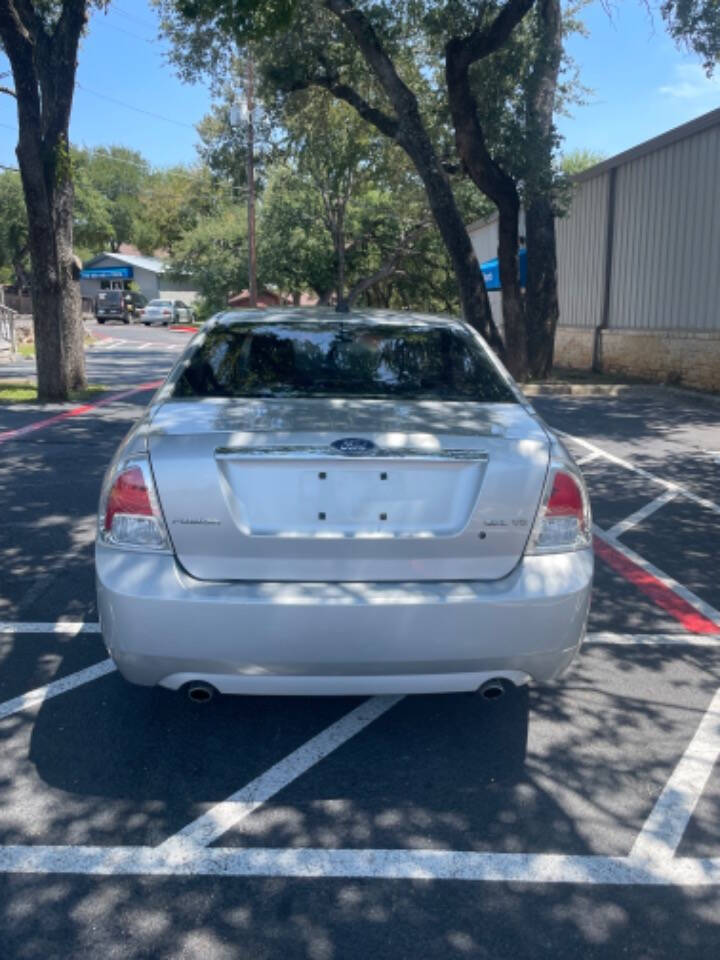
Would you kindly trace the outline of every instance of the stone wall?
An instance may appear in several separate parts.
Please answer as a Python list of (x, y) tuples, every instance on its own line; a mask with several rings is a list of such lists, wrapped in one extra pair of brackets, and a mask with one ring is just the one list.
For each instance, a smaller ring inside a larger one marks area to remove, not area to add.
[[(677, 384), (720, 393), (720, 333), (670, 330), (661, 331), (605, 329), (601, 333), (599, 358), (602, 371), (635, 377), (653, 382)], [(595, 330), (586, 328), (558, 327), (555, 348), (555, 366), (587, 370), (591, 368)]]
[(554, 357), (554, 362), (556, 366), (582, 370), (589, 370), (592, 366), (595, 330), (590, 328), (558, 326), (556, 333)]

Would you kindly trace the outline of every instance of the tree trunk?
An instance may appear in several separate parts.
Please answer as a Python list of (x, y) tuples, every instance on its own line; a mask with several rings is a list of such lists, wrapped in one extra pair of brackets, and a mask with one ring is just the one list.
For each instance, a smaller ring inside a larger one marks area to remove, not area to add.
[(505, 360), (505, 346), (492, 316), (489, 300), (478, 261), (463, 219), (458, 209), (449, 181), (436, 156), (418, 113), (417, 119), (411, 115), (401, 119), (397, 141), (407, 152), (423, 182), (432, 213), (451, 261), (458, 285), (462, 312), (466, 321), (485, 337), (490, 345), (501, 358)]
[(514, 377), (520, 381), (527, 379), (528, 367), (528, 359), (525, 305), (519, 277), (519, 230), (518, 225), (520, 204), (515, 188), (505, 196), (500, 198), (498, 228), (498, 256), (505, 344), (507, 365)]
[(335, 249), (336, 275), (336, 308), (338, 312), (348, 312), (349, 306), (345, 297), (345, 238), (344, 219), (345, 209), (344, 204), (338, 204), (336, 211), (335, 228), (333, 234)]
[(526, 302), (528, 360), (530, 376), (543, 379), (551, 374), (553, 362), (555, 334), (559, 315), (557, 284), (556, 248), (554, 213), (549, 199), (540, 197), (528, 206), (526, 213), (526, 227), (528, 256)]
[(555, 139), (553, 119), (557, 82), (562, 53), (562, 20), (559, 0), (540, 0), (537, 9), (539, 31), (538, 52), (528, 85), (526, 108), (528, 142), (530, 146), (526, 190), (527, 279), (526, 298), (526, 315), (529, 369), (532, 376), (543, 378), (548, 376), (552, 370), (555, 334), (559, 315), (555, 226), (552, 198), (553, 188), (553, 154)]
[(490, 155), (478, 115), (478, 105), (470, 86), (469, 71), (471, 60), (468, 39), (455, 38), (446, 45), (446, 82), (458, 153), (467, 172), (477, 187), (497, 205), (499, 216), (498, 254), (505, 343), (506, 349), (505, 360), (511, 373), (516, 379), (525, 380), (527, 375), (527, 358), (524, 303), (519, 281), (518, 264), (518, 221), (520, 204), (516, 183)]
[(38, 385), (38, 399), (43, 400), (65, 400), (71, 392), (86, 386), (84, 355), (84, 330), (82, 325), (80, 288), (73, 276), (72, 220), (73, 190), (68, 171), (64, 172), (62, 163), (54, 170), (55, 182), (45, 182), (44, 197), (38, 197), (35, 187), (44, 178), (38, 150), (23, 143), (22, 136), (17, 152), (27, 200), (33, 317)]
[(45, 22), (45, 5), (0, 3), (0, 39), (11, 64), (17, 101), (19, 135), (17, 153), (27, 210), (38, 390), (40, 400), (66, 400), (71, 391), (86, 386), (80, 290), (73, 276), (73, 193), (68, 135), (75, 76), (78, 40), (86, 20), (86, 0), (65, 0), (55, 23)]

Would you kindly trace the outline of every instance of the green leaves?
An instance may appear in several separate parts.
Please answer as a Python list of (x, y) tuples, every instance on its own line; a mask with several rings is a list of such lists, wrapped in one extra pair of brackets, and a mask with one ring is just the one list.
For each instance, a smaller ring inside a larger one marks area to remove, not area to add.
[(712, 73), (720, 59), (720, 5), (717, 0), (665, 0), (661, 4), (660, 9), (670, 34), (677, 43), (695, 52), (701, 57), (705, 69), (708, 74)]
[(175, 272), (192, 278), (204, 300), (200, 315), (207, 316), (216, 311), (225, 308), (229, 294), (247, 288), (248, 282), (247, 226), (244, 209), (235, 205), (230, 205), (199, 217), (193, 226), (176, 242), (171, 263)]

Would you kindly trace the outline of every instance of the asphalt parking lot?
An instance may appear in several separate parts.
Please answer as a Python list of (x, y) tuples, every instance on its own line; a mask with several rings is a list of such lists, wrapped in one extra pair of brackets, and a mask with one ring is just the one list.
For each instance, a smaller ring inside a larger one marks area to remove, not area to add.
[(589, 481), (596, 524), (598, 560), (587, 644), (566, 677), (550, 687), (533, 686), (489, 703), (471, 695), (393, 698), (218, 698), (201, 707), (172, 692), (131, 687), (113, 669), (98, 633), (92, 566), (94, 514), (102, 473), (117, 444), (150, 396), (149, 388), (127, 392), (164, 376), (183, 339), (166, 331), (109, 329), (113, 341), (90, 350), (91, 373), (123, 396), (80, 412), (0, 408), (0, 929), (2, 958), (88, 957), (257, 958), (475, 957), (710, 958), (720, 955), (720, 566), (717, 547), (720, 528), (720, 406), (661, 389), (616, 397), (540, 397), (534, 404), (550, 424), (563, 431)]

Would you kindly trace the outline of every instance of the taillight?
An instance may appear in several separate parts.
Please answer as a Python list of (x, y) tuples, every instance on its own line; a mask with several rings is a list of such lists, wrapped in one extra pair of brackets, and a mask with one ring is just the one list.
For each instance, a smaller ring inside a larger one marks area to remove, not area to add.
[(583, 479), (575, 469), (566, 463), (551, 465), (542, 501), (527, 548), (526, 553), (547, 553), (571, 551), (588, 547), (591, 542), (591, 517), (589, 500)]
[(100, 540), (108, 544), (150, 549), (168, 550), (168, 539), (164, 521), (156, 497), (149, 463), (145, 457), (135, 457), (119, 464), (106, 479), (101, 498), (98, 521)]
[(167, 310), (163, 310), (162, 314), (164, 315), (162, 316), (169, 316), (171, 315), (171, 311)]

